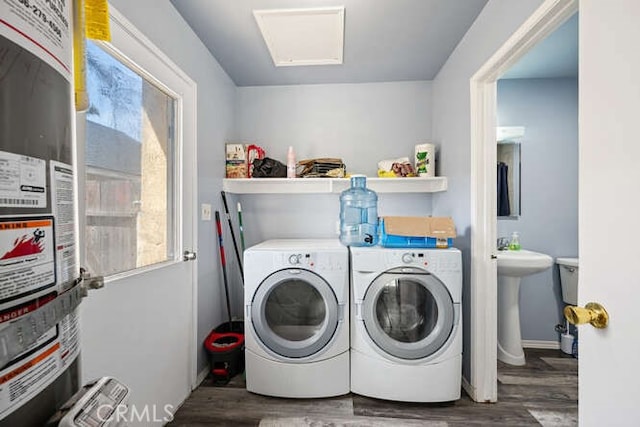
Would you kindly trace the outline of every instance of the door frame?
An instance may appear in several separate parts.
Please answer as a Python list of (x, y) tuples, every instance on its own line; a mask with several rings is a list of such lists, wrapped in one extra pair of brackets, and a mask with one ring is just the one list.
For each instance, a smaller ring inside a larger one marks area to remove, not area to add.
[(545, 0), (538, 8), (470, 79), (471, 169), (471, 262), (470, 270), (471, 306), (470, 314), (471, 334), (471, 379), (463, 382), (464, 388), (476, 402), (497, 402), (497, 295), (496, 226), (497, 221), (496, 202), (496, 136), (497, 80), (536, 44), (557, 28), (578, 10), (578, 0)]

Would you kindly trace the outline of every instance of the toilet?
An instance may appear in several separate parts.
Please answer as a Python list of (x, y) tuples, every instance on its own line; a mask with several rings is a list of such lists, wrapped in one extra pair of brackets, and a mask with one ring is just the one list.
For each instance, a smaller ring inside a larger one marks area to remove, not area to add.
[[(579, 262), (578, 258), (557, 258), (556, 262), (559, 268), (563, 302), (569, 305), (577, 306), (578, 275), (579, 267)], [(574, 346), (575, 336), (569, 333), (569, 324), (566, 322), (566, 329), (560, 338), (560, 348), (562, 352), (577, 357), (577, 342)]]
[(577, 306), (578, 277), (579, 263), (577, 258), (557, 258), (556, 263), (559, 267), (563, 301), (567, 304)]

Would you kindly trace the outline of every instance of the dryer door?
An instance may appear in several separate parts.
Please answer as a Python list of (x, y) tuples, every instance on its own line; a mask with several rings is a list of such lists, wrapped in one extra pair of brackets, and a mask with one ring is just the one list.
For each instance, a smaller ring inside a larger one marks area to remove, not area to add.
[(315, 354), (324, 348), (332, 338), (343, 315), (335, 294), (330, 285), (320, 276), (308, 270), (300, 269), (284, 269), (271, 274), (259, 286), (252, 301), (251, 316), (254, 329), (260, 341), (273, 352), (288, 358), (302, 358)]
[(369, 287), (362, 302), (361, 315), (367, 332), (374, 343), (388, 354), (403, 359), (422, 359), (436, 353), (448, 340), (458, 319), (459, 306), (454, 304), (447, 287), (436, 277), (424, 270), (413, 268), (400, 268), (385, 272), (376, 278)]

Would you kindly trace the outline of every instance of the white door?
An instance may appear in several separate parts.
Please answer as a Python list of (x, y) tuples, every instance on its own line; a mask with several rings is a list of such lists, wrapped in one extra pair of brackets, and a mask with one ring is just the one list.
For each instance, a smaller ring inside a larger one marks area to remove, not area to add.
[(590, 1), (580, 1), (579, 128), (580, 142), (579, 165), (579, 306), (593, 301), (602, 304), (610, 315), (609, 327), (599, 330), (589, 325), (579, 326), (579, 422), (581, 426), (620, 426), (639, 425), (640, 408), (635, 390), (639, 377), (637, 362), (640, 351), (640, 309), (640, 264), (638, 260), (640, 196), (640, 59), (638, 48), (640, 44), (640, 2), (632, 0)]
[(195, 334), (194, 273), (197, 263), (183, 261), (183, 251), (195, 248), (193, 211), (195, 188), (195, 87), (190, 80), (112, 8), (112, 42), (107, 44), (87, 43), (87, 89), (90, 101), (89, 110), (77, 116), (79, 160), (80, 199), (82, 263), (92, 275), (105, 275), (104, 289), (91, 291), (81, 306), (81, 361), (83, 382), (106, 375), (115, 377), (131, 388), (129, 421), (145, 424), (164, 423), (189, 394), (195, 382)]

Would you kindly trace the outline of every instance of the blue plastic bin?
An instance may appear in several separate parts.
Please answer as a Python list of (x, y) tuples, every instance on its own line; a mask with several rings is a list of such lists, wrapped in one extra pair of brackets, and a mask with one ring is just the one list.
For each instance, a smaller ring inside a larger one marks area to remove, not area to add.
[(383, 217), (379, 224), (380, 231), (379, 242), (381, 246), (392, 248), (448, 248), (453, 246), (453, 238), (440, 238), (421, 236), (411, 236), (389, 235), (386, 231)]

